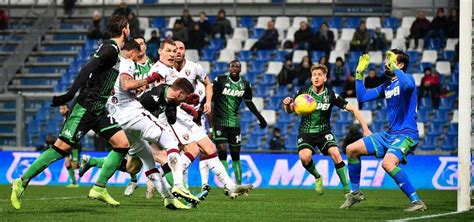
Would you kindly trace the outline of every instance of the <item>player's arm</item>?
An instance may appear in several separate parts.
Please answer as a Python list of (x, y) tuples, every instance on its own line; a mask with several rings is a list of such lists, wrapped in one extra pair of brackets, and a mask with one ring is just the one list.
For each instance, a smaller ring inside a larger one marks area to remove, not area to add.
[(212, 111), (211, 106), (213, 94), (213, 87), (212, 83), (208, 77), (207, 75), (204, 79), (203, 84), (205, 85), (206, 97), (206, 101), (203, 106), (203, 112), (206, 114), (210, 114)]
[(286, 97), (283, 101), (283, 107), (286, 113), (290, 113), (294, 112), (293, 100), (294, 99), (290, 97)]
[(350, 105), (352, 104), (347, 104), (345, 107), (346, 110), (352, 113), (357, 120), (361, 126), (362, 127), (364, 136), (368, 136), (372, 134), (365, 120), (360, 112), (357, 107)]
[(405, 90), (410, 90), (415, 89), (416, 85), (413, 78), (411, 78), (397, 66), (397, 55), (390, 51), (387, 51), (386, 56), (387, 56), (386, 65), (397, 77), (399, 81), (400, 86)]
[(356, 70), (356, 95), (359, 102), (364, 102), (372, 100), (379, 98), (383, 90), (383, 85), (380, 85), (380, 86), (373, 89), (366, 90), (363, 80), (364, 78), (364, 73), (366, 69), (367, 69), (370, 62), (370, 56), (367, 54), (363, 54), (365, 55), (360, 56), (358, 64)]
[(246, 89), (243, 96), (244, 101), (249, 110), (256, 116), (259, 121), (260, 124), (259, 124), (261, 128), (265, 128), (267, 125), (267, 123), (263, 116), (260, 114), (252, 100), (252, 91), (250, 85), (251, 84), (247, 84)]
[(122, 89), (127, 90), (131, 90), (136, 89), (154, 82), (161, 78), (157, 73), (154, 73), (146, 78), (141, 80), (134, 80), (130, 74), (126, 73), (122, 73), (120, 78), (121, 84)]

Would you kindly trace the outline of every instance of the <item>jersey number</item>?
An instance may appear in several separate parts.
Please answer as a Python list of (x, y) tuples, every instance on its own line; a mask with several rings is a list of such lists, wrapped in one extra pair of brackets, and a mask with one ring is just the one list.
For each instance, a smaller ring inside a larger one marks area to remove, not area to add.
[(333, 140), (334, 138), (332, 134), (326, 134), (325, 136), (326, 140)]
[(236, 143), (240, 143), (241, 141), (241, 135), (240, 134), (235, 137), (236, 141)]

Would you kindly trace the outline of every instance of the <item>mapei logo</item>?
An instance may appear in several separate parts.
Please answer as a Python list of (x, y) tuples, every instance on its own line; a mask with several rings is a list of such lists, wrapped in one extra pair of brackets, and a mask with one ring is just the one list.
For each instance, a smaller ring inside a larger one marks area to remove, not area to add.
[[(240, 155), (240, 160), (242, 168), (242, 184), (251, 184), (255, 187), (259, 187), (261, 185), (262, 181), (262, 176), (257, 166), (250, 155)], [(226, 158), (229, 163), (229, 175), (235, 182), (235, 175), (232, 168), (231, 159), (230, 155)], [(221, 183), (216, 175), (215, 177), (214, 175), (214, 183), (220, 187), (223, 187), (222, 181)]]
[(400, 86), (396, 86), (396, 87), (390, 90), (386, 90), (385, 93), (385, 98), (389, 99), (390, 98), (394, 96), (396, 96), (400, 95)]
[[(12, 182), (16, 178), (18, 178), (24, 174), (25, 172), (41, 153), (21, 152), (15, 152), (11, 155), (13, 155), (14, 159), (12, 163), (7, 171), (6, 177), (9, 182)], [(33, 179), (29, 184), (36, 185), (46, 185), (50, 182), (52, 178), (52, 174), (49, 168), (46, 168), (44, 171), (35, 177)]]
[[(432, 182), (433, 186), (437, 189), (444, 190), (453, 190), (457, 189), (458, 179), (458, 158), (456, 157), (439, 157), (440, 162), (441, 162), (434, 176), (433, 177)], [(471, 171), (471, 177), (473, 176), (474, 172), (474, 171)]]

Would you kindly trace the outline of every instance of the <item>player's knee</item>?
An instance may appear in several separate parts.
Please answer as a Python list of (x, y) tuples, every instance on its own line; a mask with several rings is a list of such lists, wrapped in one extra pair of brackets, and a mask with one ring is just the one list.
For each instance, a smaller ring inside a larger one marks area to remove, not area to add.
[(311, 154), (309, 154), (306, 152), (304, 152), (300, 151), (299, 153), (299, 157), (303, 165), (306, 165), (310, 163), (308, 162), (310, 162), (312, 158)]
[(396, 166), (395, 164), (389, 161), (385, 160), (383, 160), (382, 163), (382, 168), (387, 172), (391, 172)]
[(72, 165), (73, 169), (78, 169), (78, 163), (74, 161), (75, 162), (71, 162), (71, 167)]
[(352, 144), (351, 144), (347, 146), (346, 149), (346, 153), (348, 157), (352, 158), (356, 158), (357, 156), (356, 147)]

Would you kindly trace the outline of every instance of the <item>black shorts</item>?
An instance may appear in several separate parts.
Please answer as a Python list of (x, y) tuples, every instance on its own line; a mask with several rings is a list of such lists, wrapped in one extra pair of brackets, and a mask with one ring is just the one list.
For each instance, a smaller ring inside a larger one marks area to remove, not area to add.
[(108, 141), (114, 134), (121, 130), (122, 130), (119, 125), (112, 117), (107, 111), (102, 112), (101, 114), (97, 115), (89, 111), (77, 103), (75, 103), (63, 126), (62, 130), (60, 131), (59, 138), (66, 143), (73, 147), (80, 142), (80, 140), (89, 130), (93, 130), (94, 132), (102, 137)]
[(336, 138), (332, 132), (333, 131), (324, 131), (326, 132), (314, 133), (302, 133), (298, 134), (297, 140), (297, 144), (298, 152), (303, 149), (310, 149), (313, 153), (317, 152), (315, 151), (316, 146), (323, 155), (328, 155), (328, 151), (329, 147), (334, 147), (332, 146), (338, 147), (337, 143)]
[(240, 127), (230, 127), (214, 126), (213, 133), (213, 138), (214, 142), (217, 146), (217, 144), (228, 143), (230, 147), (231, 146), (241, 146), (241, 131)]

